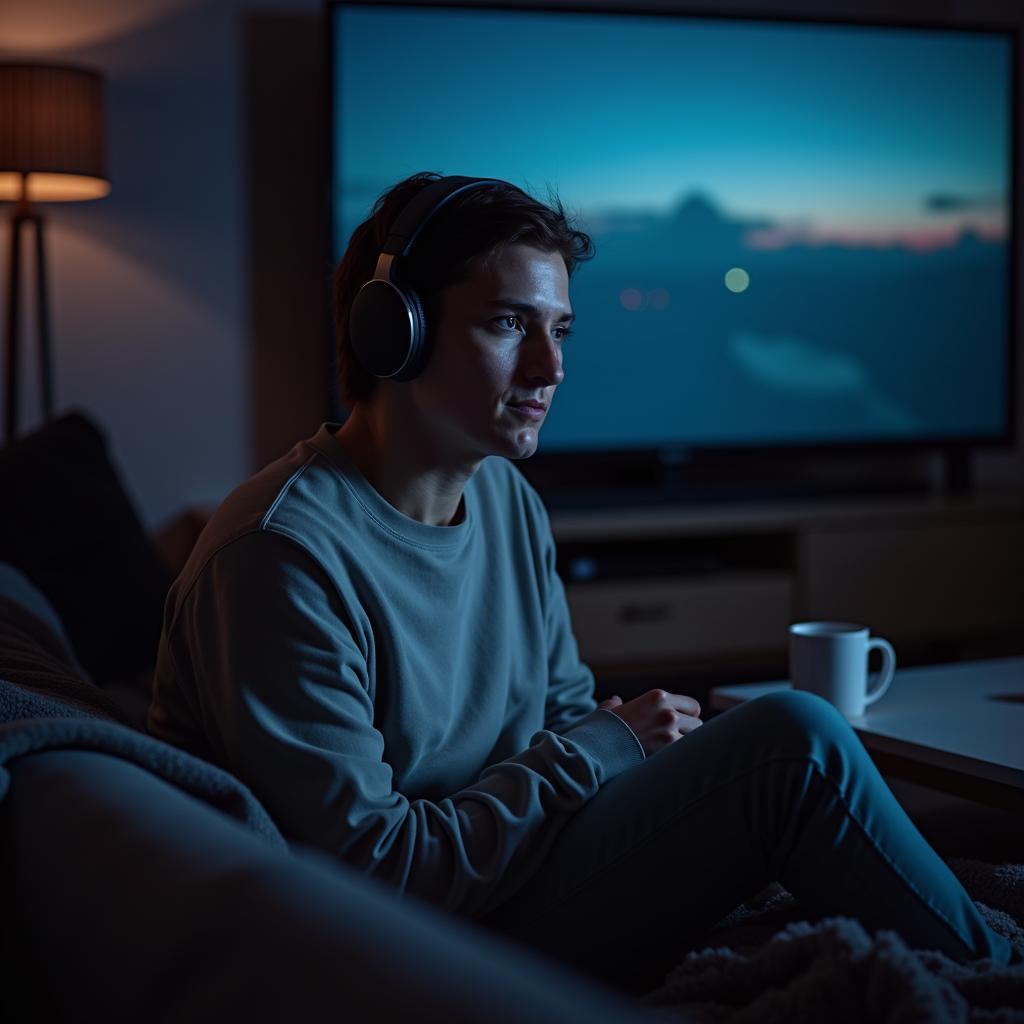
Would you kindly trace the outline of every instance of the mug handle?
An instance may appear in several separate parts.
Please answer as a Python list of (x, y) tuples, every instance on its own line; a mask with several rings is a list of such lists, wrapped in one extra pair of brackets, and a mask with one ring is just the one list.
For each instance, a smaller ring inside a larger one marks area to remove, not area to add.
[(873, 690), (869, 684), (865, 697), (865, 707), (872, 705), (886, 693), (893, 680), (896, 667), (896, 658), (893, 646), (886, 640), (882, 638), (869, 638), (867, 646), (867, 655), (870, 656), (871, 650), (877, 649), (881, 651), (883, 656), (883, 664), (878, 674), (875, 678), (875, 686)]

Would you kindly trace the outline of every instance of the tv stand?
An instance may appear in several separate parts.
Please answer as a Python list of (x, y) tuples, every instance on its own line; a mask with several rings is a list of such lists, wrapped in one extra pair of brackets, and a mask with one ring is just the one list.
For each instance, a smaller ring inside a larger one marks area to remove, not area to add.
[(740, 482), (704, 482), (690, 483), (676, 479), (646, 486), (624, 486), (605, 488), (537, 488), (548, 508), (567, 511), (599, 508), (608, 509), (662, 507), (668, 506), (682, 508), (740, 503), (762, 503), (879, 497), (925, 496), (930, 490), (927, 481), (828, 482), (824, 481)]
[(673, 676), (732, 673), (736, 682), (747, 668), (758, 678), (787, 677), (787, 628), (794, 620), (827, 619), (861, 622), (893, 642), (902, 665), (1024, 653), (1024, 491), (966, 495), (899, 495), (698, 502), (626, 503), (625, 497), (605, 505), (549, 506), (557, 558), (582, 659), (602, 678)]
[(950, 495), (966, 495), (970, 493), (972, 486), (972, 473), (973, 463), (971, 450), (967, 447), (951, 446), (944, 449), (945, 479), (946, 493)]

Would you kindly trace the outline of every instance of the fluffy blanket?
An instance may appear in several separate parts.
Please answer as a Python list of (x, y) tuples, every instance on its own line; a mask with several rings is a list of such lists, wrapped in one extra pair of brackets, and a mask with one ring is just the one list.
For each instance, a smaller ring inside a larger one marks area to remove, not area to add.
[[(670, 1019), (683, 1019), (690, 1024), (812, 1024), (864, 1024), (1024, 1024), (1024, 967), (1001, 967), (986, 959), (962, 966), (939, 952), (913, 950), (894, 932), (882, 930), (871, 937), (855, 919), (840, 916), (807, 922), (792, 894), (776, 883), (724, 919), (666, 978), (662, 986), (644, 1000)], [(995, 865), (964, 858), (947, 858), (947, 862), (991, 927), (1024, 951), (1024, 864)]]

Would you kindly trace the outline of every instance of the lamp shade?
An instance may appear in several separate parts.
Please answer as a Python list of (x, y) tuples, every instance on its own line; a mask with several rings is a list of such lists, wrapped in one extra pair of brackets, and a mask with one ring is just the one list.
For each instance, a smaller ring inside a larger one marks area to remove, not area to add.
[(104, 125), (101, 76), (97, 72), (75, 67), (3, 61), (0, 65), (0, 200), (18, 200), (22, 194), (23, 174), (28, 201), (67, 201), (99, 198), (111, 192), (104, 164)]

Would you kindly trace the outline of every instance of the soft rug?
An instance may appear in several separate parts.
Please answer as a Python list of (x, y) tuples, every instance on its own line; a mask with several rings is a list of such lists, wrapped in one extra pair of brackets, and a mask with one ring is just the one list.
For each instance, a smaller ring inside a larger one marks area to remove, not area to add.
[[(939, 952), (913, 950), (894, 932), (881, 930), (873, 937), (852, 917), (830, 917), (810, 924), (802, 915), (794, 896), (776, 882), (721, 921), (707, 936), (701, 950), (694, 949), (644, 1001), (664, 1014), (667, 1020), (682, 1018), (691, 1024), (819, 1024), (947, 1024), (1024, 1024), (1024, 966), (1003, 967), (985, 959), (962, 966)], [(1024, 864), (995, 865), (964, 858), (947, 858), (947, 862), (992, 928), (1024, 951)]]

